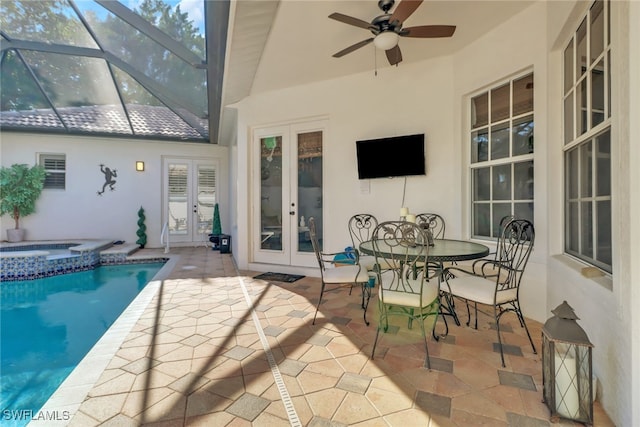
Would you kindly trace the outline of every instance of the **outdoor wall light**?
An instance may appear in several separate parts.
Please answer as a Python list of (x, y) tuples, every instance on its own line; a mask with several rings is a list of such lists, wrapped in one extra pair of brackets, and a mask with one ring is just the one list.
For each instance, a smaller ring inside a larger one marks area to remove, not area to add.
[(141, 172), (145, 170), (145, 166), (144, 161), (136, 161), (135, 167), (137, 172), (138, 171)]

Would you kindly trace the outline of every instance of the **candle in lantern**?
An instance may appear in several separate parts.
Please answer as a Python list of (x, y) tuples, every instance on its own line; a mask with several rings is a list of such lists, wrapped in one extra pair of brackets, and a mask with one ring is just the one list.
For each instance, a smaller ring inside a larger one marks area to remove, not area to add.
[(579, 416), (579, 398), (577, 386), (576, 369), (576, 362), (574, 358), (567, 356), (563, 358), (556, 353), (555, 358), (556, 377), (555, 388), (557, 412), (562, 416), (567, 418), (574, 419)]
[(402, 217), (406, 217), (409, 213), (409, 209), (406, 207), (402, 207), (400, 210), (400, 216)]
[(406, 221), (408, 222), (415, 223), (416, 221), (416, 216), (413, 214), (407, 214), (406, 217)]

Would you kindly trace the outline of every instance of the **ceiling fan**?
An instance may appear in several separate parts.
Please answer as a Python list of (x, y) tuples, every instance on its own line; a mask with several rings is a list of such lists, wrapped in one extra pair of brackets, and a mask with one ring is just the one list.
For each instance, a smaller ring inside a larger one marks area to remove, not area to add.
[(402, 55), (398, 43), (399, 37), (432, 38), (451, 37), (454, 33), (457, 26), (447, 25), (426, 25), (403, 28), (404, 21), (419, 7), (423, 0), (401, 0), (393, 13), (389, 13), (396, 0), (378, 0), (378, 7), (385, 13), (376, 17), (369, 23), (360, 19), (339, 13), (332, 13), (329, 18), (351, 25), (371, 31), (374, 36), (354, 44), (334, 54), (333, 57), (339, 58), (360, 48), (372, 42), (378, 49), (385, 50), (388, 61), (391, 65), (395, 65), (402, 61)]

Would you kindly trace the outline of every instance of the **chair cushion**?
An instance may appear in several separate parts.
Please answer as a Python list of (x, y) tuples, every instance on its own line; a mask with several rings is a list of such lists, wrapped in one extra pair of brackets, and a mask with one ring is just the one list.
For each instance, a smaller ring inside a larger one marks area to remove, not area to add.
[(368, 282), (369, 277), (366, 269), (356, 265), (345, 265), (337, 267), (325, 269), (323, 273), (323, 281), (326, 283), (330, 283), (334, 284), (339, 283), (357, 283)]
[(359, 264), (364, 268), (369, 271), (373, 271), (375, 264), (376, 266), (376, 260), (374, 256), (366, 255), (359, 257)]
[[(441, 290), (445, 292), (449, 292), (449, 287), (452, 295), (473, 301), (488, 305), (493, 305), (496, 286), (496, 282), (495, 278), (491, 279), (487, 279), (477, 276), (465, 275), (460, 277), (449, 279), (448, 282), (442, 282), (440, 286)], [(504, 291), (498, 292), (495, 302), (499, 304), (517, 299), (517, 293), (515, 288)]]
[[(420, 307), (425, 307), (432, 303), (438, 296), (438, 285), (437, 281), (424, 282), (422, 297), (422, 299), (419, 293), (414, 293), (391, 290), (387, 289), (388, 284), (383, 291), (378, 292), (378, 297), (384, 304), (419, 308)], [(419, 290), (420, 284), (419, 282), (410, 281), (416, 290)]]

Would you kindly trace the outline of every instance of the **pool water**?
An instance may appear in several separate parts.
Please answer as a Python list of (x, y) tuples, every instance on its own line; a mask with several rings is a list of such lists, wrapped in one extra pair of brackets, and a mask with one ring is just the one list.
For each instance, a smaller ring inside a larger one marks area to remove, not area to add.
[(92, 270), (21, 282), (5, 282), (0, 285), (0, 327), (1, 331), (0, 350), (0, 376), (2, 380), (0, 388), (0, 424), (20, 426), (26, 424), (29, 420), (11, 420), (10, 411), (31, 411), (35, 414), (123, 311), (162, 267), (162, 262), (101, 266)]

